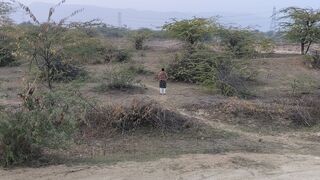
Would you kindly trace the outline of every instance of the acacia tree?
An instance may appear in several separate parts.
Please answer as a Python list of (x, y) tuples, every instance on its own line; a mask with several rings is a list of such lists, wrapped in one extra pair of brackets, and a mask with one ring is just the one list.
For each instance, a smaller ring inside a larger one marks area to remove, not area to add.
[(151, 29), (143, 28), (132, 32), (130, 35), (130, 39), (134, 44), (136, 50), (142, 50), (143, 48), (144, 43), (149, 39), (152, 33)]
[(44, 77), (45, 81), (47, 81), (48, 87), (52, 90), (52, 83), (55, 79), (58, 74), (62, 72), (62, 77), (66, 73), (73, 75), (77, 73), (75, 69), (69, 64), (68, 64), (64, 47), (74, 43), (76, 43), (76, 39), (69, 38), (71, 37), (66, 35), (68, 30), (76, 28), (82, 28), (86, 27), (93, 26), (100, 24), (97, 20), (93, 20), (88, 22), (81, 23), (75, 22), (67, 23), (67, 20), (81, 12), (84, 9), (77, 10), (70, 14), (70, 16), (64, 18), (57, 22), (56, 22), (51, 18), (54, 13), (56, 8), (62, 5), (67, 0), (63, 0), (56, 5), (50, 8), (48, 15), (47, 21), (42, 23), (37, 18), (30, 9), (30, 8), (23, 4), (15, 0), (10, 0), (13, 2), (18, 4), (30, 17), (32, 21), (35, 26), (31, 26), (25, 34), (23, 42), (21, 46), (24, 46), (24, 50), (26, 50), (27, 54), (31, 55), (31, 59), (30, 64), (35, 62), (38, 68), (42, 73)]
[(11, 3), (5, 2), (0, 2), (0, 66), (4, 66), (11, 65), (15, 60), (13, 54), (16, 48), (15, 44), (15, 39), (13, 29), (12, 25), (11, 27), (12, 22), (11, 18), (9, 16), (14, 10)]
[(8, 24), (12, 22), (11, 18), (8, 16), (15, 10), (12, 8), (12, 4), (7, 2), (0, 2), (0, 26), (2, 26)]
[(256, 37), (252, 31), (248, 29), (244, 29), (231, 27), (229, 28), (220, 28), (218, 32), (218, 34), (221, 40), (222, 45), (226, 48), (226, 50), (234, 55), (234, 56), (239, 57), (249, 56), (254, 54), (255, 52)]
[(163, 30), (167, 31), (171, 35), (180, 39), (192, 46), (196, 45), (197, 43), (205, 39), (216, 27), (216, 25), (214, 19), (210, 19), (200, 18), (195, 17), (192, 19), (187, 19), (179, 21), (180, 20), (173, 19), (173, 22), (168, 23), (163, 26)]
[(301, 53), (302, 55), (307, 54), (312, 44), (320, 39), (320, 11), (319, 9), (315, 10), (311, 8), (306, 8), (306, 9), (294, 7), (289, 7), (280, 11), (280, 14), (284, 14), (280, 17), (281, 23), (280, 21), (280, 26), (283, 30), (285, 34), (286, 37), (290, 40), (300, 43), (301, 49)]

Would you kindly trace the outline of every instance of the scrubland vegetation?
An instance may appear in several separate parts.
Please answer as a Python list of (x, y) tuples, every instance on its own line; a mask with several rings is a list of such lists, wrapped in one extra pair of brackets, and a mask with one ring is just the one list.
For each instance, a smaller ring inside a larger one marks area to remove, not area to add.
[[(128, 156), (137, 151), (142, 154), (153, 154), (156, 158), (174, 155), (204, 153), (209, 154), (228, 152), (253, 152), (260, 153), (285, 152), (272, 140), (261, 143), (265, 135), (287, 133), (318, 133), (320, 120), (319, 81), (320, 60), (318, 51), (320, 11), (290, 8), (280, 11), (284, 14), (282, 20), (291, 19), (293, 24), (283, 22), (281, 36), (271, 36), (253, 29), (222, 26), (218, 19), (195, 18), (187, 20), (174, 20), (164, 25), (161, 31), (146, 29), (133, 30), (108, 26), (96, 20), (80, 23), (67, 21), (82, 11), (71, 12), (71, 16), (55, 22), (50, 18), (65, 1), (50, 9), (47, 22), (39, 22), (29, 8), (13, 0), (14, 4), (1, 3), (1, 16), (8, 17), (13, 5), (19, 5), (31, 18), (31, 23), (15, 24), (8, 18), (2, 18), (0, 30), (0, 61), (1, 71), (10, 73), (1, 73), (1, 98), (14, 99), (16, 103), (0, 101), (0, 163), (6, 167), (24, 165), (39, 165), (57, 163), (59, 158), (66, 157), (64, 163), (104, 157), (113, 158), (122, 153)], [(169, 75), (168, 99), (160, 98), (154, 77), (163, 66)], [(290, 55), (277, 52), (279, 38), (286, 38), (300, 44), (301, 54)], [(298, 33), (295, 25), (304, 27), (303, 20), (312, 18), (310, 28)], [(10, 89), (9, 84), (13, 75), (21, 83)], [(256, 133), (262, 140), (257, 141), (248, 133)], [(124, 146), (123, 141), (129, 138), (131, 146)], [(132, 157), (113, 161), (136, 160)], [(22, 73), (15, 73), (17, 67)], [(292, 153), (297, 149), (289, 149)], [(92, 148), (92, 153), (86, 148)]]

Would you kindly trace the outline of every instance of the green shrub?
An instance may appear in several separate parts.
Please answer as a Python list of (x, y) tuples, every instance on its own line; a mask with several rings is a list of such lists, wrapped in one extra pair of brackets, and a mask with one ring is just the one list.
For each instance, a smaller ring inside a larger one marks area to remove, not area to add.
[(131, 72), (124, 68), (119, 68), (121, 69), (115, 69), (110, 72), (107, 73), (108, 87), (111, 89), (130, 89), (134, 87), (135, 74)]
[[(63, 62), (59, 59), (56, 59), (52, 65), (53, 66), (52, 70), (49, 72), (51, 79), (51, 81), (60, 82), (67, 82), (75, 80), (79, 78), (82, 78), (87, 76), (87, 72), (82, 68), (74, 65), (70, 63), (67, 63)], [(46, 68), (43, 66), (39, 69), (41, 69), (41, 78), (45, 79), (47, 78), (45, 73), (43, 73), (47, 70), (42, 70), (42, 68)]]
[(305, 64), (311, 68), (315, 68), (320, 69), (320, 54), (317, 50), (314, 54), (309, 55), (305, 55)]
[(104, 25), (102, 26), (100, 26), (96, 28), (97, 31), (101, 33), (104, 37), (111, 37), (120, 38), (124, 37), (128, 34), (129, 30), (126, 28), (121, 27), (119, 28), (120, 27), (115, 27)]
[(9, 66), (13, 66), (18, 65), (16, 57), (13, 55), (16, 51), (17, 47), (17, 45), (14, 34), (16, 33), (18, 34), (14, 28), (10, 27), (9, 27), (4, 26), (0, 27), (0, 67)]
[(152, 33), (152, 31), (148, 29), (140, 29), (136, 31), (133, 31), (130, 35), (130, 39), (134, 44), (135, 49), (138, 50), (143, 50), (144, 46), (144, 44), (150, 37)]
[(76, 129), (78, 124), (84, 119), (85, 112), (88, 107), (86, 103), (78, 95), (71, 91), (66, 91), (63, 90), (59, 91), (51, 92), (40, 94), (37, 97), (31, 93), (28, 93), (24, 98), (24, 108), (13, 111), (2, 111), (0, 119), (0, 161), (2, 165), (9, 166), (18, 165), (35, 161), (42, 156), (42, 151), (46, 148), (52, 148), (52, 149), (64, 147), (71, 138)]
[(203, 50), (198, 50), (191, 54), (187, 53), (180, 55), (176, 55), (176, 59), (173, 63), (169, 65), (168, 72), (170, 79), (178, 81), (193, 83), (198, 83), (203, 85), (206, 87), (218, 89), (222, 94), (228, 96), (239, 95), (243, 95), (247, 94), (246, 82), (252, 78), (255, 74), (254, 71), (249, 68), (245, 61), (233, 60), (230, 56), (224, 55), (217, 55), (207, 51)]
[(103, 79), (106, 81), (101, 83), (93, 89), (96, 91), (102, 93), (106, 92), (110, 90), (123, 90), (138, 89), (142, 90), (146, 87), (140, 82), (142, 81), (136, 80), (137, 73), (136, 69), (132, 69), (132, 66), (122, 65), (117, 65), (119, 66), (115, 66), (108, 68), (104, 74), (105, 76)]
[(7, 49), (2, 49), (1, 47), (0, 56), (0, 67), (9, 66), (10, 66), (14, 65), (16, 61), (14, 57), (13, 56), (11, 51)]
[(222, 45), (225, 47), (226, 51), (238, 58), (249, 57), (254, 57), (257, 53), (255, 49), (256, 48), (255, 46), (257, 42), (257, 38), (255, 36), (253, 32), (247, 29), (232, 28), (228, 28), (228, 29), (223, 28), (219, 30), (219, 36), (221, 40)]
[(154, 73), (148, 70), (142, 65), (134, 65), (136, 64), (129, 66), (128, 70), (132, 72), (133, 73), (140, 75), (150, 75)]
[(130, 61), (132, 57), (132, 55), (130, 51), (125, 49), (117, 49), (111, 46), (106, 49), (105, 56), (105, 62), (109, 63), (110, 62), (118, 62), (122, 63)]
[(128, 62), (131, 58), (132, 56), (129, 51), (122, 49), (118, 50), (117, 50), (115, 54), (115, 58), (116, 62)]
[(141, 82), (135, 80), (137, 73), (133, 71), (131, 71), (129, 67), (125, 65), (121, 65), (117, 66), (111, 67), (110, 68), (106, 70), (104, 80), (105, 78), (106, 82), (103, 82), (95, 88), (95, 90), (102, 93), (107, 91), (110, 90), (125, 90), (139, 88), (144, 86), (140, 83)]

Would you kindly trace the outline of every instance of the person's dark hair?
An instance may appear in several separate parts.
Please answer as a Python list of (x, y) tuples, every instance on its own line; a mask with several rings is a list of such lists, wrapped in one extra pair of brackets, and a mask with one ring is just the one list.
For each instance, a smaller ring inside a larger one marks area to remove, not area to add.
[(162, 67), (162, 71), (165, 71), (164, 67), (163, 69)]

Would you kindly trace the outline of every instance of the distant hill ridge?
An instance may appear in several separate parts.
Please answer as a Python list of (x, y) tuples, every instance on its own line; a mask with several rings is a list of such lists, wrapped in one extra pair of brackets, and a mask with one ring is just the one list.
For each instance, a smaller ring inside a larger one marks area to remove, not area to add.
[[(84, 12), (81, 13), (75, 16), (72, 20), (83, 21), (98, 18), (106, 23), (114, 26), (125, 25), (128, 27), (133, 29), (145, 27), (149, 28), (156, 29), (163, 25), (164, 23), (169, 21), (173, 18), (181, 19), (190, 18), (194, 16), (201, 17), (213, 17), (218, 15), (223, 17), (219, 20), (225, 24), (241, 25), (240, 26), (244, 27), (248, 26), (255, 27), (260, 30), (267, 31), (270, 23), (270, 18), (267, 16), (257, 16), (250, 14), (241, 14), (222, 12), (193, 13), (175, 12), (164, 12), (146, 11), (142, 11), (131, 9), (116, 9), (112, 8), (102, 7), (87, 5), (65, 4), (57, 8), (55, 13), (53, 17), (55, 19), (60, 19), (69, 15), (75, 10), (84, 8)], [(37, 2), (31, 4), (30, 8), (39, 19), (41, 21), (45, 21), (48, 15), (49, 8), (53, 6), (53, 4)], [(18, 23), (31, 20), (23, 12), (19, 11), (13, 15), (13, 19)], [(121, 14), (121, 19), (119, 22), (119, 14)]]

